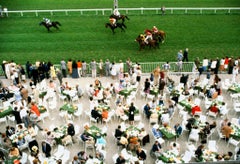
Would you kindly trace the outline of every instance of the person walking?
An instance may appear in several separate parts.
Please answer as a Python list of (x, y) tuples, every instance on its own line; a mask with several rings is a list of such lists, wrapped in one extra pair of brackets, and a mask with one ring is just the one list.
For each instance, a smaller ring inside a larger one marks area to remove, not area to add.
[(129, 121), (132, 126), (134, 122), (134, 117), (136, 108), (135, 107), (133, 102), (132, 102), (129, 108)]

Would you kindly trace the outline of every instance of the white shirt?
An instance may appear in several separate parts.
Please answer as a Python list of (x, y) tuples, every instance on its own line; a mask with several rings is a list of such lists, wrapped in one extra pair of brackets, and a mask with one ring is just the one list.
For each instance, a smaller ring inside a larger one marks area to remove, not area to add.
[(208, 66), (208, 59), (204, 59), (203, 62), (203, 66)]
[(24, 108), (20, 110), (20, 114), (21, 120), (23, 117), (27, 117), (28, 115), (26, 108)]

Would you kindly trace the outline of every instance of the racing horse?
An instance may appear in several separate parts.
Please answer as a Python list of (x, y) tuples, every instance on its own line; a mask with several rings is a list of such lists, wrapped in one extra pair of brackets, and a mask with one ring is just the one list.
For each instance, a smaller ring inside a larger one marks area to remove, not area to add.
[(50, 32), (50, 28), (53, 27), (57, 29), (58, 31), (59, 27), (57, 27), (62, 25), (57, 21), (54, 21), (50, 23), (52, 24), (47, 24), (47, 23), (43, 21), (38, 24), (41, 25), (42, 25), (46, 27), (48, 31), (49, 32)]
[(159, 39), (157, 40), (161, 43), (165, 43), (164, 42), (166, 38), (166, 33), (162, 30), (160, 30), (156, 33), (155, 34), (152, 30), (146, 29), (144, 32), (146, 35), (149, 31), (151, 33), (154, 39)]
[(127, 28), (125, 24), (122, 22), (123, 23), (118, 23), (118, 22), (114, 25), (113, 25), (110, 23), (106, 23), (105, 26), (106, 28), (110, 27), (113, 33), (114, 34), (115, 34), (115, 30), (116, 28), (120, 28), (121, 30), (121, 32), (125, 32), (126, 27)]
[(129, 16), (123, 15), (117, 16), (113, 14), (112, 15), (111, 14), (109, 18), (113, 18), (117, 20), (115, 21), (122, 20), (122, 23), (126, 22), (125, 21), (125, 19), (130, 20), (128, 17)]
[(144, 34), (142, 34), (138, 35), (138, 36), (135, 40), (137, 43), (138, 41), (140, 48), (139, 46), (139, 50), (140, 52), (143, 48), (144, 50), (147, 45), (149, 48), (159, 48), (159, 44), (158, 40), (154, 40), (154, 39), (148, 41), (148, 43), (145, 42), (145, 38)]

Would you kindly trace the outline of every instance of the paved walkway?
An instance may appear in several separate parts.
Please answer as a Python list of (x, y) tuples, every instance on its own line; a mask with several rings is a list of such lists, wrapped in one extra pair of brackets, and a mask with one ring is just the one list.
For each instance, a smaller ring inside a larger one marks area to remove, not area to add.
[[(107, 141), (107, 145), (106, 149), (107, 153), (106, 164), (112, 164), (113, 162), (112, 158), (114, 154), (121, 152), (118, 148), (112, 135), (115, 129), (120, 123), (119, 119), (114, 119), (109, 123), (107, 124), (107, 135), (106, 139)], [(63, 105), (62, 101), (58, 99), (57, 108), (53, 110), (49, 110), (50, 116), (49, 118), (46, 118), (44, 122), (40, 122), (40, 124), (44, 129), (49, 127), (53, 125), (56, 126), (62, 125), (67, 123), (59, 116), (59, 107)], [(154, 141), (151, 131), (151, 125), (149, 125), (149, 121), (143, 116), (141, 122), (145, 125), (145, 129), (147, 130), (150, 135), (151, 142), (144, 146), (143, 148), (147, 150), (147, 156), (146, 164), (152, 164), (156, 161), (154, 158), (150, 157), (149, 153), (151, 148)], [(94, 82), (94, 79), (90, 77), (83, 78), (75, 79), (70, 78), (66, 78), (62, 81), (69, 83), (69, 86), (74, 86), (78, 83), (84, 90), (90, 84)], [(218, 135), (216, 131), (211, 138), (217, 140), (217, 144), (219, 153), (225, 153), (228, 151), (234, 151), (234, 147), (231, 145), (227, 146), (224, 140), (218, 140)], [(240, 115), (235, 113), (233, 109), (232, 102), (229, 96), (229, 93), (223, 92), (224, 101), (228, 104), (229, 113), (228, 116), (231, 120), (232, 117), (238, 118)], [(69, 162), (72, 161), (74, 155), (76, 155), (79, 151), (83, 150), (83, 145), (76, 142), (74, 144), (66, 147), (71, 153)], [(77, 118), (73, 119), (74, 125), (80, 125), (80, 132), (79, 134), (83, 132), (83, 125), (89, 121), (88, 116), (87, 118), (84, 112), (80, 119)], [(181, 147), (181, 154), (184, 154), (186, 148), (188, 136), (186, 132), (177, 140)], [(141, 97), (139, 92), (136, 97), (135, 104), (140, 110), (144, 104), (148, 101)], [(82, 103), (84, 111), (89, 109), (89, 100), (86, 94), (81, 98), (79, 99), (79, 103)], [(110, 83), (118, 82), (118, 80), (114, 80), (109, 77), (98, 77), (102, 84), (104, 86)], [(183, 121), (179, 116), (177, 108), (176, 111), (170, 124), (171, 128), (175, 123)], [(175, 82), (176, 86), (179, 82), (180, 76), (170, 76)], [(219, 75), (222, 79), (222, 81), (227, 78), (231, 79), (231, 75), (223, 74)], [(167, 143), (163, 145), (163, 150), (169, 150), (169, 142), (165, 142)], [(3, 132), (5, 131), (5, 124), (1, 123), (0, 127), (0, 131)], [(43, 138), (42, 134), (39, 132), (37, 139), (40, 143)], [(111, 108), (115, 109), (114, 101), (116, 101), (112, 97)], [(3, 83), (7, 85), (11, 82), (8, 81), (10, 80), (2, 79)], [(86, 153), (94, 155), (94, 152), (89, 148)], [(214, 119), (210, 117), (207, 117), (207, 121), (212, 122)], [(145, 78), (150, 76), (143, 76), (141, 82), (142, 86)], [(98, 123), (96, 126), (103, 128), (105, 125)], [(189, 81), (196, 77), (192, 74), (189, 78)], [(218, 117), (216, 120), (219, 123), (223, 118)], [(204, 100), (202, 100), (200, 105), (204, 108)], [(236, 81), (240, 82), (239, 75)], [(207, 76), (202, 75), (201, 80)], [(55, 82), (58, 86), (58, 82), (56, 79)], [(200, 142), (194, 145), (199, 146)], [(212, 75), (211, 80), (214, 79)], [(28, 85), (28, 82), (24, 84)], [(192, 161), (196, 161), (193, 158)], [(56, 151), (56, 148), (53, 149)], [(31, 90), (29, 87), (29, 91)]]

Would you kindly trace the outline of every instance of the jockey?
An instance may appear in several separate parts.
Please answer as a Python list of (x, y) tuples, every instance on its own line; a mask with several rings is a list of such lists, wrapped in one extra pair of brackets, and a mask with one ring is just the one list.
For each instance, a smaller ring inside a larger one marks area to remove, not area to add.
[(113, 12), (114, 15), (118, 17), (120, 17), (120, 13), (116, 7)]
[(158, 33), (158, 28), (155, 26), (154, 25), (152, 29), (153, 33)]
[(116, 26), (116, 19), (114, 18), (110, 18), (109, 20), (112, 26)]
[(51, 23), (50, 19), (46, 18), (43, 18), (43, 20), (47, 25), (51, 25)]
[(145, 40), (144, 40), (147, 45), (148, 43), (148, 41), (154, 39), (152, 37), (152, 33), (151, 32), (147, 32), (146, 35), (146, 36)]
[(145, 35), (141, 34), (140, 33), (140, 37), (142, 41), (145, 41), (146, 37), (145, 39)]

